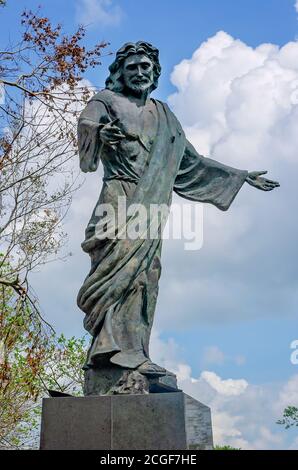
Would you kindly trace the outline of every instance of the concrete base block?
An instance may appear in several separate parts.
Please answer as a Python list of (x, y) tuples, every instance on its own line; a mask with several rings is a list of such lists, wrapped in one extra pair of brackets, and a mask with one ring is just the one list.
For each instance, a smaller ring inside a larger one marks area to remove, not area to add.
[(213, 444), (210, 408), (181, 392), (155, 393), (144, 395), (120, 395), (104, 396), (47, 398), (43, 400), (41, 435), (40, 449), (45, 450), (161, 450), (212, 449)]

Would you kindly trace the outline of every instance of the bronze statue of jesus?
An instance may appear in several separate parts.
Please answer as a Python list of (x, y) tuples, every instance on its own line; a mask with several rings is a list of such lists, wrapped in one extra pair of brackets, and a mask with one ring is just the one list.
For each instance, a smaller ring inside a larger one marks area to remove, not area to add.
[[(109, 68), (110, 72), (105, 89), (95, 94), (81, 114), (78, 126), (80, 165), (83, 172), (96, 171), (100, 159), (104, 168), (103, 186), (97, 203), (87, 227), (85, 240), (81, 247), (91, 256), (91, 269), (78, 294), (78, 304), (85, 314), (84, 326), (93, 338), (85, 365), (86, 375), (85, 394), (132, 393), (147, 393), (154, 382), (173, 375), (149, 359), (149, 342), (158, 292), (158, 285), (161, 269), (160, 261), (162, 242), (161, 236), (132, 238), (116, 236), (124, 229), (119, 225), (115, 237), (97, 237), (99, 227), (103, 219), (101, 207), (108, 204), (117, 212), (120, 197), (125, 199), (128, 208), (135, 204), (148, 208), (152, 204), (171, 206), (172, 191), (189, 200), (210, 203), (224, 211), (228, 209), (244, 182), (264, 191), (270, 191), (280, 184), (260, 176), (266, 172), (250, 172), (233, 168), (200, 155), (187, 139), (178, 120), (164, 102), (150, 98), (150, 94), (157, 86), (161, 70), (158, 50), (149, 43), (140, 41), (136, 43), (127, 43), (117, 52), (115, 60)], [(133, 218), (126, 216), (124, 225), (129, 225)]]

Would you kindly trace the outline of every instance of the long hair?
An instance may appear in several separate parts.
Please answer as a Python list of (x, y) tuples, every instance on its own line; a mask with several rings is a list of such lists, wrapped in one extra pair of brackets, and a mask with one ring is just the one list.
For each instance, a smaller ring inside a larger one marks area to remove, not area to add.
[(143, 41), (139, 41), (135, 43), (126, 43), (117, 51), (115, 60), (109, 67), (110, 74), (105, 83), (107, 89), (116, 92), (122, 92), (124, 87), (123, 76), (123, 66), (125, 59), (131, 55), (136, 54), (144, 54), (150, 59), (153, 64), (153, 83), (150, 88), (150, 92), (158, 87), (158, 80), (161, 73), (161, 67), (159, 61), (159, 53), (158, 49), (153, 46), (149, 43)]

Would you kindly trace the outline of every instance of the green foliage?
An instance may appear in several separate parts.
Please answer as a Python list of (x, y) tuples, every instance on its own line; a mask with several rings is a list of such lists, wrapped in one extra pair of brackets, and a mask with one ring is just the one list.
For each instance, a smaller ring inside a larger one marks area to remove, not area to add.
[(220, 446), (218, 445), (214, 447), (214, 450), (231, 450), (238, 451), (242, 449), (240, 448), (234, 448), (228, 445)]
[(287, 407), (286, 407), (283, 413), (283, 417), (282, 419), (277, 421), (277, 424), (279, 424), (285, 427), (285, 429), (288, 429), (294, 426), (298, 427), (298, 408), (294, 406), (289, 406)]
[[(53, 329), (49, 328), (42, 320), (37, 311), (26, 296), (19, 295), (13, 286), (0, 283), (0, 427), (0, 448), (10, 448), (15, 449), (36, 447), (39, 428), (41, 408), (41, 398), (48, 395), (47, 389), (53, 389), (74, 395), (82, 395), (83, 379), (82, 367), (84, 363), (87, 347), (85, 338), (73, 338), (68, 339), (63, 335), (57, 337)], [(10, 269), (9, 261), (1, 262), (0, 277), (5, 277)]]
[(85, 360), (87, 347), (86, 337), (78, 338), (72, 337), (68, 340), (63, 334), (58, 337), (53, 337), (45, 353), (41, 370), (39, 375), (40, 385), (40, 389), (54, 389), (61, 392), (77, 396), (83, 396), (84, 374), (82, 368)]
[(41, 369), (44, 353), (48, 347), (50, 338), (27, 298), (23, 298), (17, 295), (12, 287), (1, 284), (0, 289), (0, 393), (0, 446), (17, 448), (29, 439), (30, 429), (35, 426), (36, 416), (35, 410), (37, 400), (40, 394), (40, 387), (38, 376)]
[(26, 345), (22, 342), (15, 348), (16, 352), (10, 358), (10, 362), (6, 361), (5, 368), (9, 371), (4, 378), (3, 373), (1, 379), (0, 447), (17, 449), (28, 448), (38, 448), (38, 444), (41, 410), (41, 399), (48, 396), (48, 390), (55, 390), (77, 396), (83, 396), (83, 373), (82, 366), (85, 359), (87, 346), (85, 338), (73, 338), (68, 339), (62, 334), (59, 338), (52, 334), (44, 344), (41, 356), (34, 368), (31, 367), (32, 353), (29, 357)]

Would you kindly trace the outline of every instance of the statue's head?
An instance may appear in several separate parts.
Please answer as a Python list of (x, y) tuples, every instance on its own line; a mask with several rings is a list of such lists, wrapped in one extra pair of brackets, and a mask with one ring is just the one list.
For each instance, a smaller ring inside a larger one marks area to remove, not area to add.
[(115, 92), (124, 92), (126, 89), (135, 93), (141, 93), (149, 91), (149, 93), (157, 87), (161, 69), (159, 61), (159, 50), (147, 42), (139, 41), (136, 43), (126, 43), (117, 51), (115, 60), (109, 67), (110, 74), (106, 81), (106, 88), (107, 88)]

